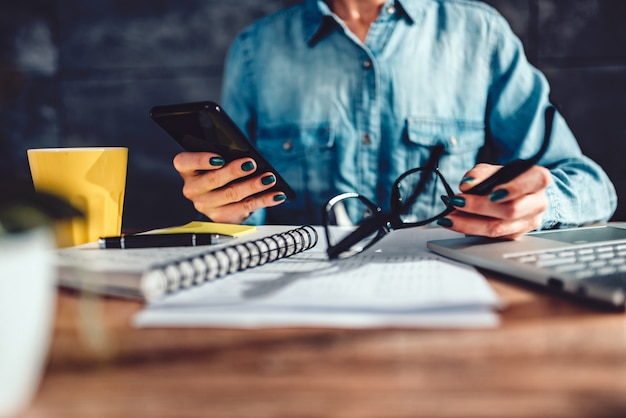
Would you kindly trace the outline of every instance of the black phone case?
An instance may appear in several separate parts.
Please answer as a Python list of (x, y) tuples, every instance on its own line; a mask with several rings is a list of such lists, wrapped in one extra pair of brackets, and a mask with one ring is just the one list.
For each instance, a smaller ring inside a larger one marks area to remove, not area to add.
[(236, 159), (247, 157), (253, 158), (258, 166), (257, 170), (248, 176), (237, 180), (235, 182), (266, 172), (272, 172), (276, 178), (276, 184), (268, 191), (280, 191), (284, 193), (289, 201), (295, 199), (295, 192), (247, 138), (244, 134), (217, 103), (209, 101), (156, 106), (150, 110), (150, 117), (175, 139), (186, 151), (199, 152), (213, 152), (223, 157), (227, 163)]

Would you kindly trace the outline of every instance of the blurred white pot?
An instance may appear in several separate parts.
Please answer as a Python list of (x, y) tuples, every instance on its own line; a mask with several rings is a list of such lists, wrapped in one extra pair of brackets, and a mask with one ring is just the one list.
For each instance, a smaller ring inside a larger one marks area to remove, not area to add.
[(55, 273), (53, 262), (54, 235), (49, 227), (39, 227), (22, 232), (0, 235), (0, 417), (13, 416), (23, 411), (29, 404), (37, 391), (43, 372), (48, 351), (55, 311), (56, 292)]

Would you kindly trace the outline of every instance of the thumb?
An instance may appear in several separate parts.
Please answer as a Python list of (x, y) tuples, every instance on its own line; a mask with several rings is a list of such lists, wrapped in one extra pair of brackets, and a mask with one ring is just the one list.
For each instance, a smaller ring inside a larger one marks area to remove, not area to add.
[(459, 189), (462, 193), (470, 189), (474, 186), (480, 183), (489, 177), (502, 167), (499, 165), (495, 165), (484, 163), (479, 163), (470, 170), (466, 172), (461, 181), (459, 185)]

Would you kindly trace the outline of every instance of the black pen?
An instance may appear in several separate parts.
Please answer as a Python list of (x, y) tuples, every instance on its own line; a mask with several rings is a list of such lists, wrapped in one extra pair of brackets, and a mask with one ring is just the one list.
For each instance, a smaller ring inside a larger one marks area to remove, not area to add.
[(497, 186), (508, 182), (512, 180), (535, 165), (545, 153), (549, 145), (555, 111), (554, 107), (550, 105), (545, 112), (545, 127), (543, 143), (538, 153), (529, 159), (520, 159), (512, 161), (503, 166), (494, 174), (482, 182), (465, 192), (465, 193), (475, 195), (488, 195)]
[(233, 236), (213, 233), (166, 233), (162, 234), (143, 234), (127, 235), (108, 237), (102, 237), (98, 239), (99, 248), (104, 249), (154, 248), (159, 247), (170, 247), (193, 246), (221, 244), (234, 238)]

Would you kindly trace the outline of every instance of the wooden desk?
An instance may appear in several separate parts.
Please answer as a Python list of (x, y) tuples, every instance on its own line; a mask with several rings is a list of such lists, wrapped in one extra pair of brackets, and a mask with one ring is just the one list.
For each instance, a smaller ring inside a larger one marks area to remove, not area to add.
[[(502, 314), (502, 326), (492, 330), (297, 330), (133, 329), (128, 325), (130, 317), (142, 307), (139, 303), (111, 299), (83, 305), (75, 294), (59, 292), (57, 318), (47, 371), (34, 403), (24, 416), (31, 417), (458, 417), (583, 417), (626, 416), (626, 314), (598, 311), (501, 280), (489, 280), (509, 306)], [(104, 328), (91, 327), (91, 334), (82, 333), (78, 312), (82, 309), (92, 309), (104, 319)], [(89, 345), (87, 335), (94, 341), (105, 336), (104, 344)]]

